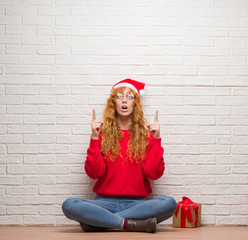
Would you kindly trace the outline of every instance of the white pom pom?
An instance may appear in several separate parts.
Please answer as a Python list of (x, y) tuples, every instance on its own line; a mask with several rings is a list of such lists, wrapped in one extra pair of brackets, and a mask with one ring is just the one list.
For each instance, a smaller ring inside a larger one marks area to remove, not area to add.
[(140, 96), (144, 96), (145, 95), (145, 91), (141, 89), (139, 92), (140, 94)]

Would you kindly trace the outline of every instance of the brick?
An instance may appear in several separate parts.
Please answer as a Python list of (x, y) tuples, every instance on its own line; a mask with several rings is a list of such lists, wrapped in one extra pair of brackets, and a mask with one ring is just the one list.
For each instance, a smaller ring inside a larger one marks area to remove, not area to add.
[(57, 176), (56, 179), (56, 183), (59, 184), (86, 184), (88, 178), (86, 174), (81, 174), (79, 175), (63, 176)]
[(215, 117), (199, 117), (192, 116), (188, 117), (185, 117), (184, 119), (184, 123), (188, 125), (200, 125), (198, 126), (205, 125), (214, 125), (215, 123)]
[(185, 104), (188, 105), (214, 105), (215, 103), (215, 98), (211, 97), (185, 97)]
[(29, 134), (34, 133), (32, 134), (38, 133), (38, 126), (29, 126), (21, 125), (23, 126), (15, 125), (10, 125), (9, 127), (8, 125), (7, 133), (10, 134)]
[(68, 196), (71, 192), (70, 185), (53, 185), (55, 186), (49, 185), (40, 185), (39, 188), (39, 194), (42, 195), (64, 195), (68, 194)]
[(82, 164), (83, 160), (86, 159), (86, 156), (82, 155), (82, 150), (79, 154), (75, 154), (67, 155), (69, 154), (64, 155), (60, 155), (56, 157), (56, 162), (60, 164)]
[(69, 48), (66, 46), (52, 46), (54, 47), (48, 46), (38, 46), (38, 54), (45, 55), (64, 55), (69, 53)]
[[(89, 97), (83, 96), (70, 96), (64, 97), (58, 96), (57, 98), (56, 96), (56, 101), (58, 104), (69, 105), (78, 105), (76, 104), (84, 105), (88, 105), (89, 101)], [(63, 106), (64, 108), (67, 106)]]
[(34, 95), (38, 93), (38, 89), (35, 87), (29, 87), (31, 86), (23, 87), (7, 86), (6, 87), (5, 92), (6, 90), (6, 95)]
[(216, 216), (216, 225), (219, 226), (221, 225), (226, 226), (243, 225), (247, 225), (247, 221), (245, 216)]
[(44, 166), (39, 166), (39, 175), (43, 175), (44, 173), (44, 175), (59, 174), (70, 174), (71, 172), (70, 168), (68, 167), (63, 166), (65, 165), (56, 165), (58, 166), (54, 165), (52, 166), (46, 165), (48, 166), (42, 165)]
[(235, 164), (233, 165), (247, 164), (248, 162), (248, 157), (244, 155), (243, 156), (241, 155), (239, 156), (235, 155), (237, 156), (231, 155), (233, 156), (216, 156), (216, 160), (217, 164), (221, 164), (230, 165)]
[(17, 156), (19, 155), (2, 155), (4, 156), (0, 156), (0, 164), (20, 164), (22, 161), (22, 157), (21, 155)]
[(237, 195), (247, 195), (248, 193), (248, 186), (240, 185), (241, 186), (236, 185), (238, 186), (232, 186), (232, 194)]
[(229, 215), (231, 213), (230, 206), (228, 205), (206, 205), (202, 210), (202, 214), (212, 214), (214, 213), (216, 215)]
[(232, 196), (232, 198), (228, 198), (224, 196), (218, 196), (217, 200), (216, 198), (216, 202), (217, 204), (230, 205), (243, 205), (241, 204), (245, 205), (247, 201), (247, 197), (245, 196)]
[(16, 54), (26, 55), (35, 54), (36, 50), (34, 46), (23, 45), (17, 46), (19, 45), (7, 45), (6, 44), (5, 49), (6, 54), (13, 54), (18, 55)]
[(13, 177), (11, 176), (7, 176), (1, 177), (0, 175), (0, 181), (1, 185), (22, 185), (22, 177), (18, 176)]
[(30, 154), (34, 153), (32, 154), (37, 154), (39, 151), (39, 146), (32, 144), (19, 145), (15, 144), (12, 144), (7, 147), (7, 152), (10, 154)]
[(243, 126), (241, 127), (233, 127), (234, 136), (235, 135), (243, 135), (247, 136), (248, 134), (248, 127)]
[(217, 185), (208, 186), (210, 185), (203, 185), (205, 186), (201, 186), (200, 191), (201, 194), (206, 195), (230, 195), (231, 193), (231, 187), (229, 186), (220, 185), (216, 186)]
[(59, 154), (64, 154), (69, 153), (70, 146), (65, 145), (61, 145), (60, 143), (60, 145), (52, 144), (46, 145), (44, 144), (40, 146), (39, 153), (43, 154), (47, 154), (51, 153), (50, 154), (54, 153)]
[(19, 187), (13, 186), (15, 187), (7, 187), (6, 190), (6, 194), (11, 196), (14, 195), (37, 195), (38, 191), (37, 187), (28, 187), (24, 186), (26, 187), (18, 186)]
[(81, 134), (86, 135), (90, 135), (91, 133), (91, 128), (87, 126), (76, 126), (78, 127), (74, 126), (76, 127), (72, 127), (72, 134), (76, 135)]
[(205, 178), (207, 177), (187, 177), (183, 178), (186, 180), (184, 180), (185, 184), (189, 186), (194, 185), (214, 185), (215, 183), (216, 182), (214, 177), (208, 176), (210, 177)]
[(242, 174), (247, 174), (248, 172), (248, 166), (234, 166), (232, 171), (233, 173)]
[(201, 126), (200, 131), (201, 135), (230, 135), (231, 133), (231, 129), (230, 127), (216, 126)]
[(22, 101), (20, 96), (12, 96), (6, 95), (8, 96), (1, 96), (0, 103), (2, 105), (6, 105), (17, 104), (21, 104)]
[(0, 43), (3, 44), (20, 44), (21, 42), (21, 38), (20, 36), (6, 35), (5, 36), (1, 36)]
[[(248, 136), (225, 136), (223, 137), (218, 137), (217, 139), (219, 144), (226, 144), (230, 145), (228, 144), (234, 145), (243, 145), (241, 144), (245, 145), (248, 141)], [(233, 146), (235, 147), (237, 146)], [(242, 149), (242, 146), (241, 147)]]
[[(86, 57), (76, 56), (56, 56), (56, 64), (63, 64), (74, 65), (83, 64), (87, 64), (87, 59)], [(81, 80), (82, 82), (82, 77)]]
[(242, 145), (238, 146), (232, 146), (232, 152), (235, 156), (235, 154), (238, 155), (247, 155), (248, 153), (248, 149), (246, 145)]
[(53, 75), (54, 73), (54, 75), (59, 74), (68, 74), (69, 72), (69, 66), (38, 66), (37, 69), (37, 73), (40, 74), (49, 74)]
[(22, 223), (22, 216), (11, 216), (5, 215), (7, 216), (0, 216), (0, 224), (3, 225), (21, 225)]
[(70, 134), (71, 132), (71, 126), (55, 125), (43, 125), (45, 126), (40, 126), (40, 133), (43, 134)]
[(70, 88), (66, 87), (40, 87), (39, 90), (39, 94), (42, 95), (68, 95), (70, 92)]
[(54, 104), (55, 100), (55, 97), (51, 96), (46, 96), (45, 98), (42, 96), (23, 96), (23, 104), (35, 104), (33, 105), (39, 104), (50, 105)]
[(45, 125), (50, 124), (54, 124), (55, 120), (53, 116), (24, 116), (24, 124), (30, 125), (28, 124), (34, 125), (38, 124), (40, 125), (44, 124)]
[(3, 116), (5, 117), (0, 116), (0, 123), (3, 124), (9, 125), (16, 124), (22, 124), (23, 121), (21, 116)]
[(35, 35), (36, 33), (36, 28), (31, 26), (15, 25), (7, 25), (6, 28), (6, 34), (15, 35), (23, 35), (21, 34), (30, 35)]
[(199, 127), (197, 126), (191, 126), (190, 128), (187, 126), (180, 126), (176, 127), (169, 127), (169, 131), (168, 129), (169, 134), (174, 134), (178, 135), (179, 133), (179, 135), (183, 134), (192, 135), (198, 135), (199, 131)]
[(233, 109), (233, 114), (235, 115), (244, 116), (248, 116), (248, 109), (245, 105), (244, 107), (235, 107), (235, 109)]
[(186, 155), (184, 156), (183, 157), (184, 161), (186, 165), (212, 165), (216, 163), (215, 157), (214, 156), (204, 155)]
[(221, 167), (217, 166), (205, 166), (204, 168), (201, 166), (167, 166), (168, 169), (170, 174), (181, 175), (189, 174), (192, 175), (216, 175), (220, 174), (225, 175), (230, 174), (231, 170), (232, 169), (228, 166)]
[(88, 118), (90, 118), (89, 116), (77, 117), (64, 117), (60, 116), (62, 117), (57, 117), (56, 119), (56, 123), (59, 124), (63, 124), (68, 125), (66, 124), (74, 125), (79, 124), (79, 125), (87, 123), (88, 124), (92, 121)]
[(33, 144), (37, 143), (44, 144), (50, 144), (48, 143), (52, 144), (55, 143), (55, 136), (49, 135), (43, 135), (35, 134), (37, 135), (27, 134), (29, 135), (24, 135), (23, 143), (26, 144)]
[(23, 16), (30, 15), (36, 15), (36, 11), (37, 11), (35, 7), (25, 6), (26, 7), (22, 6), (7, 6), (5, 11), (6, 15), (25, 15)]
[(8, 16), (4, 15), (6, 16), (0, 16), (0, 19), (1, 25), (21, 25), (22, 19), (22, 17), (20, 16)]
[(60, 16), (69, 15), (69, 8), (61, 6), (41, 6), (37, 8), (38, 12), (38, 15), (45, 16)]
[(234, 76), (230, 77), (226, 76), (228, 77), (216, 77), (215, 82), (216, 86), (244, 86), (246, 81), (245, 82), (245, 77)]
[(35, 207), (29, 206), (31, 207), (25, 206), (26, 207), (22, 206), (9, 206), (11, 207), (7, 207), (7, 215), (35, 215), (39, 212), (38, 211), (37, 207)]
[(240, 205), (236, 206), (234, 204), (231, 208), (231, 211), (233, 215), (238, 215), (236, 214), (242, 215), (246, 215), (247, 217), (248, 212), (247, 205)]
[(24, 176), (23, 181), (24, 185), (36, 185), (34, 186), (43, 185), (51, 185), (55, 184), (56, 180), (56, 177), (54, 176), (41, 175), (37, 176)]
[(10, 136), (6, 135), (4, 136), (0, 136), (0, 144), (11, 144), (20, 143), (21, 145), (22, 141), (22, 136), (14, 135), (16, 136)]
[(229, 116), (231, 117), (217, 117), (216, 119), (216, 123), (219, 125), (228, 125), (235, 126), (240, 125), (238, 126), (243, 125), (248, 125), (247, 118), (245, 117), (240, 117), (232, 116), (234, 117)]
[(22, 197), (12, 196), (1, 196), (0, 200), (0, 204), (3, 206), (4, 205), (8, 206), (6, 205), (22, 205), (23, 201), (22, 202)]
[(56, 76), (56, 84), (61, 85), (67, 85), (71, 86), (80, 85), (78, 86), (86, 85), (86, 82), (87, 76), (77, 76), (73, 75), (75, 76), (70, 76), (70, 83), (68, 80), (68, 76), (64, 77), (66, 76)]
[(40, 26), (38, 29), (38, 33), (39, 37), (41, 35), (46, 35), (50, 37), (53, 36), (66, 36), (68, 35), (68, 31), (67, 27), (59, 26), (54, 26), (50, 27), (46, 26)]
[(247, 176), (243, 175), (238, 174), (240, 175), (236, 176), (234, 175), (226, 176), (217, 176), (216, 179), (216, 183), (219, 184), (237, 184), (241, 185), (244, 184), (248, 184), (248, 180)]
[(12, 106), (7, 106), (6, 112), (8, 113), (6, 114), (37, 114), (38, 112), (38, 106), (20, 105), (10, 105)]
[(37, 174), (38, 172), (38, 166), (28, 165), (8, 165), (7, 168), (7, 172), (10, 174), (18, 174), (22, 175), (27, 174), (27, 175), (32, 174)]
[(50, 26), (54, 24), (54, 20), (53, 17), (45, 16), (27, 16), (23, 17), (23, 25), (27, 25), (42, 26)]
[(23, 36), (22, 39), (22, 43), (28, 45), (51, 45), (53, 44), (53, 40), (52, 37), (40, 36), (26, 35), (28, 36)]
[(217, 155), (226, 154), (230, 154), (231, 150), (229, 146), (219, 145), (215, 146), (215, 145), (211, 146), (201, 146), (200, 148), (200, 152), (203, 154), (212, 154), (213, 152)]
[(61, 215), (62, 211), (61, 209), (61, 205), (54, 205), (52, 206), (39, 206), (38, 211), (40, 215), (46, 215), (44, 216), (50, 215), (54, 215), (52, 216), (57, 215), (57, 216)]
[(231, 113), (231, 109), (228, 107), (205, 107), (205, 106), (200, 108), (200, 113), (201, 115), (212, 116), (229, 116)]
[(39, 106), (39, 114), (44, 115), (69, 115), (71, 112), (71, 107), (69, 106), (60, 106), (56, 105), (54, 106)]
[(29, 0), (23, 0), (23, 5), (35, 5), (33, 6), (39, 5), (37, 6), (44, 5), (53, 5), (54, 1), (53, 3), (53, 0), (35, 0), (37, 1)]
[(23, 199), (23, 204), (26, 205), (53, 205), (55, 202), (55, 197), (53, 196), (38, 196), (40, 197), (36, 196), (31, 197), (29, 196), (24, 196)]
[(200, 147), (198, 146), (179, 146), (175, 145), (173, 146), (169, 146), (168, 148), (168, 152), (171, 154), (198, 154), (200, 153)]

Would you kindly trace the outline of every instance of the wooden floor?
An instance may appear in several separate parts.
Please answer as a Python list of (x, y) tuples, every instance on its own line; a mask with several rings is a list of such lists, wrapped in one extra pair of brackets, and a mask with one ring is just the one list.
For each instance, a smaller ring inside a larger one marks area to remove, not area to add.
[(0, 226), (0, 240), (54, 240), (52, 239), (61, 240), (81, 240), (85, 239), (94, 240), (117, 240), (115, 239), (121, 240), (125, 239), (134, 240), (143, 239), (184, 240), (211, 240), (209, 239), (218, 240), (216, 239), (224, 240), (248, 240), (248, 226), (236, 226), (216, 227), (204, 226), (196, 228), (188, 229), (174, 228), (170, 226), (165, 226), (159, 225), (156, 233), (149, 233), (127, 232), (115, 230), (109, 232), (99, 233), (87, 233), (81, 231), (80, 227), (13, 227), (15, 226), (8, 227), (4, 226)]

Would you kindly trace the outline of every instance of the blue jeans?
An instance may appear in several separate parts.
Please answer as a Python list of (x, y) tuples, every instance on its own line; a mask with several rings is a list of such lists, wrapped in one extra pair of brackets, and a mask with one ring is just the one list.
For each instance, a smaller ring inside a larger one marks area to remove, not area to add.
[(72, 220), (85, 223), (89, 225), (100, 227), (121, 229), (125, 218), (128, 219), (134, 219), (138, 220), (156, 217), (157, 223), (161, 222), (171, 217), (175, 211), (177, 207), (177, 203), (172, 197), (166, 196), (159, 196), (154, 198), (150, 200), (146, 200), (143, 198), (134, 199), (118, 198), (111, 198), (99, 196), (96, 196), (95, 200), (87, 200), (79, 198), (69, 198), (63, 202), (62, 209), (66, 217)]

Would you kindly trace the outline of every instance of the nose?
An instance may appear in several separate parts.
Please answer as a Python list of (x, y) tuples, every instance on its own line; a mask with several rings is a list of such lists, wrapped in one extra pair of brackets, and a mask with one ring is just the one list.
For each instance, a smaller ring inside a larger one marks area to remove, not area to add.
[(127, 102), (127, 96), (123, 96), (122, 102)]

